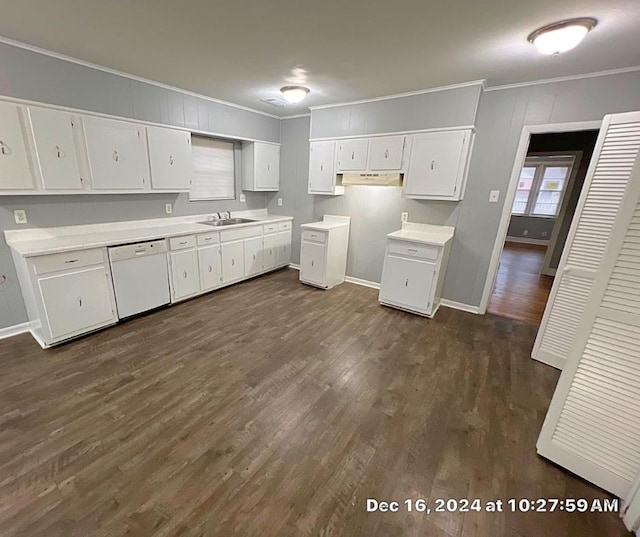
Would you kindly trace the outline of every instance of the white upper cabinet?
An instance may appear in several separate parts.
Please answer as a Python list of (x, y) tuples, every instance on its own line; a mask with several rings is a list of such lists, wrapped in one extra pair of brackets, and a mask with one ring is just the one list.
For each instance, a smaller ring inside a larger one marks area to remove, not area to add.
[(149, 182), (148, 161), (145, 130), (143, 126), (127, 122), (88, 116), (83, 118), (89, 164), (91, 172), (93, 188), (97, 190), (143, 190), (148, 189)]
[(33, 190), (35, 186), (34, 177), (27, 150), (27, 139), (30, 134), (25, 120), (24, 111), (21, 107), (11, 103), (0, 103), (0, 190)]
[(404, 193), (407, 198), (445, 200), (459, 201), (463, 198), (472, 131), (466, 128), (465, 130), (435, 132), (413, 135), (411, 153), (404, 185)]
[(189, 191), (192, 169), (191, 133), (174, 129), (159, 127), (147, 127), (149, 157), (151, 176), (151, 185), (154, 190)]
[(280, 146), (276, 144), (253, 142), (242, 145), (242, 189), (248, 191), (279, 191), (280, 161)]
[(402, 169), (404, 148), (406, 136), (385, 136), (370, 139), (368, 169), (372, 171), (398, 171)]
[(369, 144), (369, 139), (364, 138), (360, 139), (344, 140), (338, 142), (337, 159), (337, 172), (348, 171), (359, 171), (366, 170), (367, 166), (367, 160)]
[(309, 174), (309, 185), (308, 192), (314, 194), (334, 194), (336, 186), (335, 159), (335, 155), (336, 141), (316, 141), (310, 143)]
[(28, 111), (35, 142), (36, 158), (44, 188), (48, 190), (77, 190), (83, 188), (83, 178), (80, 163), (78, 120), (69, 113), (50, 109), (29, 107)]

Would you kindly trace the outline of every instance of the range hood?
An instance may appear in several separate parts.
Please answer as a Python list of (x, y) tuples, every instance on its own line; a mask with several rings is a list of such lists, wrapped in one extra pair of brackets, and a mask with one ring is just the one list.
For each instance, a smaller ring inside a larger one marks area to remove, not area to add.
[(403, 174), (399, 173), (344, 173), (342, 176), (342, 186), (359, 186), (363, 185), (374, 186), (402, 186), (403, 182)]

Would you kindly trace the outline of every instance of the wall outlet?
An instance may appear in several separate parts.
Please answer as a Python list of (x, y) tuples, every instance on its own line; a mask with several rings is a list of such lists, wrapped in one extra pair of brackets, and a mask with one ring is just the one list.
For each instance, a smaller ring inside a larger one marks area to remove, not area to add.
[(277, 198), (277, 204), (280, 208), (283, 204), (283, 199), (281, 198)]
[(528, 229), (524, 229), (526, 230), (523, 230), (523, 236), (528, 236), (529, 232)]
[(544, 237), (542, 238), (547, 237), (548, 233), (547, 231), (543, 231), (541, 234), (541, 236)]
[(407, 222), (408, 220), (408, 212), (402, 212), (401, 215), (401, 222)]
[(165, 206), (165, 210), (166, 214), (172, 214), (172, 205), (169, 203), (168, 202)]
[(241, 193), (239, 199), (239, 200), (241, 203), (245, 203), (246, 201), (246, 195), (243, 193)]
[(25, 210), (14, 210), (14, 218), (16, 223), (19, 224), (25, 224), (27, 223), (27, 219), (26, 212)]
[(490, 190), (489, 202), (495, 203), (499, 201), (500, 191), (498, 190), (492, 190), (491, 192)]

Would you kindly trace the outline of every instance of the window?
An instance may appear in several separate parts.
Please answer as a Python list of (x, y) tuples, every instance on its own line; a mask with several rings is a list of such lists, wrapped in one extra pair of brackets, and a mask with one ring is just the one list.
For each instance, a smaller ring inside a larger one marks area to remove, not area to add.
[(557, 217), (563, 194), (570, 177), (575, 158), (574, 156), (547, 156), (543, 157), (528, 157), (522, 169), (512, 209), (512, 215), (524, 215), (540, 217)]
[(235, 197), (234, 143), (200, 136), (192, 136), (192, 147), (193, 167), (192, 180), (189, 197), (190, 201), (231, 199)]

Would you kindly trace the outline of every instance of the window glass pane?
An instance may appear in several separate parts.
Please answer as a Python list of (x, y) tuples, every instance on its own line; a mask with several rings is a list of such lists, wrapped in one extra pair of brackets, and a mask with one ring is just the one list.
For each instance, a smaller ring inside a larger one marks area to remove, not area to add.
[(532, 214), (548, 216), (556, 216), (559, 209), (562, 194), (569, 171), (569, 167), (565, 166), (547, 166), (544, 170), (543, 179), (538, 190), (535, 203), (532, 210)]
[(192, 182), (189, 197), (190, 201), (201, 200), (234, 199), (235, 193), (234, 150), (234, 143), (200, 136), (192, 136), (192, 153), (193, 163)]
[(533, 181), (535, 175), (536, 167), (527, 167), (527, 166), (522, 169), (518, 186), (518, 188), (512, 209), (512, 214), (524, 214), (525, 212)]
[(532, 213), (539, 215), (556, 216), (561, 196), (561, 191), (544, 191), (540, 190), (537, 195), (535, 204)]

